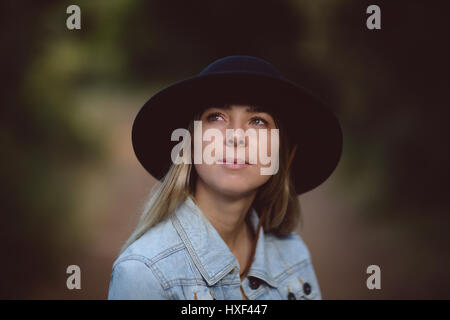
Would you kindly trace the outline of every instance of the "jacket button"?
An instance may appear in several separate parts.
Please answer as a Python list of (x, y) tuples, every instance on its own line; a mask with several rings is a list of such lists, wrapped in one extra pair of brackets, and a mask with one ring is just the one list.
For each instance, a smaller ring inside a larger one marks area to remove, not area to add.
[(259, 286), (260, 284), (259, 279), (258, 279), (254, 277), (249, 277), (249, 284), (251, 289), (256, 290)]
[(289, 292), (287, 297), (289, 301), (290, 300), (296, 300), (296, 299), (295, 295), (291, 292)]
[(311, 285), (307, 282), (306, 281), (303, 285), (303, 290), (306, 295), (309, 295), (311, 292)]

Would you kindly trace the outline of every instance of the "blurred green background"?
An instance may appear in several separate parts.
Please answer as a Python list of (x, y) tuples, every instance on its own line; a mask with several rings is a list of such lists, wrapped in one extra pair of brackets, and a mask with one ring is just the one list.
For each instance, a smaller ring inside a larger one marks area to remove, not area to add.
[[(135, 114), (150, 96), (171, 83), (200, 72), (206, 65), (223, 56), (239, 54), (258, 56), (271, 62), (288, 78), (311, 89), (331, 106), (341, 121), (344, 134), (343, 157), (334, 174), (321, 186), (300, 197), (304, 224), (299, 230), (310, 250), (324, 299), (384, 299), (450, 298), (449, 168), (450, 158), (448, 121), (450, 117), (448, 98), (448, 37), (447, 12), (437, 5), (420, 1), (380, 1), (382, 29), (373, 31), (366, 29), (366, 9), (372, 2), (362, 0), (192, 1), (159, 0), (147, 1), (108, 0), (84, 1), (7, 1), (0, 3), (1, 67), (2, 80), (0, 140), (3, 152), (0, 173), (2, 183), (0, 236), (3, 247), (1, 262), (0, 299), (105, 299), (107, 295), (112, 264), (120, 248), (134, 227), (141, 207), (155, 181), (138, 163), (131, 146), (131, 127)], [(381, 290), (368, 290), (366, 268), (373, 263), (381, 267)], [(68, 30), (66, 9), (72, 3), (81, 7), (81, 30)], [(73, 263), (81, 268), (81, 290), (68, 290), (66, 268)]]

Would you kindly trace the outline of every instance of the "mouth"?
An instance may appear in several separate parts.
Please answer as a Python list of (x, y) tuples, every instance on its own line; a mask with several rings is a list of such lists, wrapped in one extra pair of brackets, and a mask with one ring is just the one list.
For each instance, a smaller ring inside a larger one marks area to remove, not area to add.
[(249, 162), (247, 160), (238, 158), (223, 158), (222, 160), (218, 160), (218, 163), (221, 164), (225, 163), (232, 164), (245, 164), (249, 165)]
[(243, 159), (231, 158), (224, 158), (220, 161), (219, 159), (216, 163), (228, 169), (241, 169), (250, 166), (249, 162)]

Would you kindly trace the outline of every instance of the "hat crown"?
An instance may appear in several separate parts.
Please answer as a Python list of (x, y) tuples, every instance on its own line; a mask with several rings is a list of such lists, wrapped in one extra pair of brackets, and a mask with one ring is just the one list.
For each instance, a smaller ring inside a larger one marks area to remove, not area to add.
[(228, 56), (217, 60), (210, 64), (200, 72), (200, 75), (204, 75), (214, 73), (240, 72), (249, 73), (256, 73), (278, 78), (283, 78), (278, 71), (273, 65), (266, 61), (262, 59), (251, 56)]

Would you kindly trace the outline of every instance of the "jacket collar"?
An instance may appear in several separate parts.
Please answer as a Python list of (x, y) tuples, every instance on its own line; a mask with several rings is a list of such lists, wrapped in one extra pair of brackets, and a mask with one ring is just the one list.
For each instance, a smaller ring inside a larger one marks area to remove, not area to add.
[[(227, 275), (234, 267), (238, 266), (238, 261), (216, 230), (194, 202), (192, 198), (188, 196), (186, 200), (177, 208), (171, 218), (174, 225), (186, 247), (194, 263), (208, 284), (213, 285)], [(270, 264), (269, 257), (266, 250), (265, 239), (263, 229), (261, 228), (259, 235), (254, 258), (247, 276), (260, 278), (272, 286), (276, 287), (277, 285), (270, 272)], [(249, 213), (252, 227), (256, 231), (259, 220), (256, 210), (252, 207)]]

